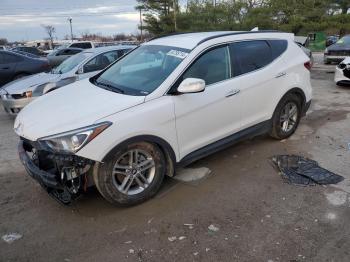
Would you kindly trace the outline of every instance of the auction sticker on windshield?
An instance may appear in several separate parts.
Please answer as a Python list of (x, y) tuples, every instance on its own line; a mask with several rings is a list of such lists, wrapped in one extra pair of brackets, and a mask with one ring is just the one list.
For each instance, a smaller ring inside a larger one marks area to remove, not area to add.
[(176, 57), (182, 59), (184, 59), (188, 54), (188, 53), (176, 50), (170, 50), (167, 54), (167, 55)]

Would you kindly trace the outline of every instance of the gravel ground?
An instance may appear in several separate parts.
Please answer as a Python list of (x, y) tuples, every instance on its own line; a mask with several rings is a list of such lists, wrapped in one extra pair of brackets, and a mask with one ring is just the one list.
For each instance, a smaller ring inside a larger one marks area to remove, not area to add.
[[(68, 207), (60, 205), (47, 196), (37, 183), (28, 177), (18, 159), (16, 151), (17, 138), (12, 131), (13, 120), (0, 111), (0, 236), (18, 232), (22, 237), (9, 244), (0, 239), (0, 261), (270, 261), (350, 261), (350, 228), (348, 224), (350, 217), (350, 151), (348, 147), (350, 140), (350, 87), (338, 87), (332, 82), (334, 66), (321, 65), (321, 55), (315, 54), (316, 63), (312, 73), (312, 84), (314, 88), (314, 100), (310, 111), (302, 121), (295, 135), (282, 142), (263, 137), (244, 142), (196, 162), (190, 168), (209, 168), (212, 175), (197, 183), (184, 183), (168, 178), (160, 193), (153, 199), (141, 205), (130, 208), (116, 208), (110, 205), (93, 189)], [(276, 154), (300, 154), (316, 160), (324, 167), (346, 178), (339, 185), (305, 187), (286, 184), (272, 166), (269, 159)]]

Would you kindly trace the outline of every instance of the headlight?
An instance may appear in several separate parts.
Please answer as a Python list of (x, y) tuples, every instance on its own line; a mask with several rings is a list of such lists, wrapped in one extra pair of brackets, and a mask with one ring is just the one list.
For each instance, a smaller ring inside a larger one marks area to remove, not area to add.
[(326, 48), (324, 52), (326, 54), (328, 54), (328, 48)]
[(83, 128), (78, 129), (67, 132), (62, 133), (51, 136), (45, 137), (38, 139), (38, 141), (44, 148), (48, 148), (53, 151), (65, 153), (75, 153), (87, 144), (112, 124), (111, 122), (104, 122), (97, 124)]

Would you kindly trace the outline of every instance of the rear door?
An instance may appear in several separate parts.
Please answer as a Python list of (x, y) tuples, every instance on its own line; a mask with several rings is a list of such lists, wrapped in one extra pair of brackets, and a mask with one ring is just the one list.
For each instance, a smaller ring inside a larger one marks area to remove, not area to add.
[(0, 85), (2, 85), (11, 81), (14, 77), (17, 64), (20, 60), (20, 58), (14, 54), (12, 54), (5, 52), (1, 52), (0, 55)]
[(242, 102), (242, 129), (246, 128), (262, 122), (271, 118), (274, 107), (275, 95), (279, 94), (278, 89), (283, 85), (283, 81), (285, 74), (283, 67), (283, 63), (279, 62), (280, 56), (285, 50), (287, 46), (287, 41), (283, 40), (270, 40), (273, 41), (280, 41), (286, 43), (273, 48), (271, 42), (264, 40), (247, 40), (249, 41), (235, 42), (230, 45), (232, 59), (233, 75), (239, 82), (240, 98)]

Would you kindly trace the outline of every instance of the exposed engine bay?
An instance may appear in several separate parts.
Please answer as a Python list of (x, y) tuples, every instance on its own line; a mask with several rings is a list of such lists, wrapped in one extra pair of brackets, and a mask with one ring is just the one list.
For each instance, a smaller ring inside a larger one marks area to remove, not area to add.
[(92, 168), (95, 162), (72, 154), (60, 154), (43, 150), (37, 142), (30, 141), (22, 138), (19, 147), (19, 154), (22, 162), (30, 175), (40, 183), (40, 184), (53, 198), (66, 205), (71, 203), (75, 199), (90, 186), (93, 184), (91, 177), (88, 175)]

